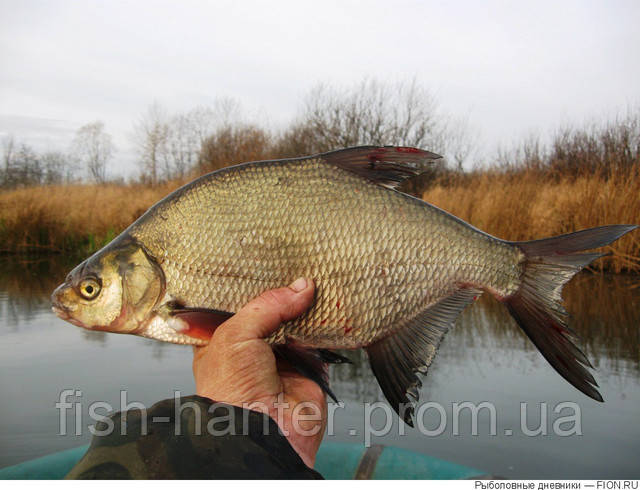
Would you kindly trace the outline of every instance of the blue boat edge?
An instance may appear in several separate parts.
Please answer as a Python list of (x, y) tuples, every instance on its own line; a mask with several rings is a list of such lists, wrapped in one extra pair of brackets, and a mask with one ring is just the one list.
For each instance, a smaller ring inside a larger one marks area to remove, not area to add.
[[(482, 471), (401, 448), (390, 446), (375, 445), (368, 448), (356, 443), (324, 442), (317, 453), (315, 468), (325, 479), (332, 480), (365, 479), (391, 480), (398, 479), (434, 479), (441, 480), (486, 478), (486, 473)], [(70, 470), (85, 454), (89, 445), (74, 448), (54, 453), (11, 466), (0, 469), (0, 480), (54, 480), (63, 479)]]

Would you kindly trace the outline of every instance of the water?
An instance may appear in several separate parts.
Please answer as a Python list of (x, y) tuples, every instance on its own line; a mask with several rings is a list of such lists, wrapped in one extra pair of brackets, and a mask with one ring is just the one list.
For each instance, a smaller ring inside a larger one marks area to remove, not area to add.
[[(350, 366), (336, 366), (331, 373), (333, 390), (346, 405), (335, 412), (332, 440), (364, 443), (365, 438), (375, 443), (399, 446), (477, 468), (490, 474), (516, 478), (639, 478), (640, 423), (640, 277), (612, 277), (583, 274), (574, 279), (565, 290), (568, 309), (573, 314), (572, 323), (596, 369), (596, 376), (606, 403), (600, 404), (584, 396), (556, 374), (511, 320), (503, 307), (487, 297), (465, 311), (452, 332), (446, 337), (421, 391), (421, 402), (437, 402), (422, 414), (423, 426), (431, 435), (398, 424), (396, 416), (387, 434), (372, 438), (364, 435), (365, 402), (372, 403), (383, 399), (362, 353), (347, 353), (356, 362)], [(9, 257), (0, 261), (0, 410), (0, 467), (89, 442), (87, 405), (99, 399), (119, 408), (122, 389), (127, 391), (127, 402), (141, 402), (148, 406), (161, 399), (172, 397), (175, 389), (186, 395), (195, 392), (191, 369), (191, 349), (130, 336), (88, 332), (61, 321), (50, 312), (49, 294), (73, 264), (64, 264), (61, 258), (46, 260)], [(491, 434), (492, 417), (488, 409), (480, 410), (475, 436), (469, 410), (462, 411), (455, 428), (453, 403), (491, 403), (495, 410), (495, 435)], [(68, 401), (82, 403), (68, 410), (62, 422), (55, 405), (64, 388), (79, 392)], [(374, 429), (381, 429), (388, 419), (380, 407), (370, 417)], [(547, 433), (531, 436), (525, 431), (540, 426), (541, 406), (546, 417)], [(521, 428), (521, 402), (526, 410), (527, 426)], [(554, 431), (553, 423), (563, 416), (570, 419)], [(562, 401), (573, 403), (558, 414), (554, 411)], [(63, 421), (66, 426), (66, 435), (58, 435)]]

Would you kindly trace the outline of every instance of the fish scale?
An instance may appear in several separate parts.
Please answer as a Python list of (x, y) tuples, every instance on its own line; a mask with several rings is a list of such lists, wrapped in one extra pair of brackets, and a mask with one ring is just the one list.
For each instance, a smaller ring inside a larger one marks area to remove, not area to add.
[(633, 225), (608, 225), (556, 237), (525, 242), (510, 242), (498, 239), (433, 206), (394, 190), (400, 182), (424, 171), (438, 156), (423, 150), (401, 147), (356, 147), (304, 158), (243, 164), (207, 174), (171, 194), (151, 208), (115, 240), (74, 269), (52, 297), (56, 314), (84, 328), (134, 334), (175, 343), (206, 345), (216, 327), (265, 290), (281, 287), (302, 276), (315, 280), (316, 298), (307, 313), (282, 325), (267, 339), (275, 353), (321, 386), (332, 397), (323, 363), (345, 360), (327, 349), (365, 347), (374, 373), (387, 400), (406, 423), (412, 424), (412, 401), (417, 399), (420, 382), (417, 373), (426, 374), (440, 343), (462, 310), (486, 290), (502, 302), (549, 363), (567, 380), (590, 397), (602, 401), (587, 358), (576, 345), (562, 304), (561, 289), (577, 272), (603, 254), (582, 252), (609, 244), (637, 226)]
[[(454, 283), (487, 284), (507, 295), (509, 284), (497, 274), (485, 274), (498, 269), (486, 266), (489, 251), (499, 266), (514, 260), (515, 251), (486, 235), (475, 233), (439, 210), (403, 194), (383, 188), (319, 159), (310, 159), (282, 164), (250, 164), (236, 171), (216, 174), (196, 183), (175, 199), (164, 203), (156, 211), (167, 218), (142, 220), (128, 231), (160, 260), (166, 277), (166, 292), (186, 306), (234, 312), (264, 290), (282, 286), (301, 276), (313, 277), (317, 288), (317, 302), (304, 316), (283, 326), (272, 338), (272, 342), (284, 342), (286, 338), (317, 347), (359, 347), (390, 333), (402, 319), (410, 318), (452, 291)], [(454, 267), (462, 251), (466, 265)], [(517, 284), (518, 277), (511, 277), (511, 283)], [(465, 243), (462, 250), (455, 243)]]

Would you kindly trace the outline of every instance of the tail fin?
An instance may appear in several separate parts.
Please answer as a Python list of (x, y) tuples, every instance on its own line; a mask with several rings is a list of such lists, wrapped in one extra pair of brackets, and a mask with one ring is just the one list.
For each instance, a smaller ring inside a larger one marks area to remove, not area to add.
[(517, 292), (503, 300), (513, 317), (555, 370), (574, 386), (588, 396), (598, 401), (604, 401), (597, 388), (597, 382), (585, 367), (593, 367), (582, 351), (575, 345), (576, 337), (566, 322), (568, 314), (562, 305), (561, 289), (579, 271), (596, 259), (607, 254), (599, 253), (577, 253), (582, 251), (601, 247), (611, 243), (638, 226), (634, 225), (613, 225), (599, 227), (546, 239), (514, 243), (526, 256), (525, 267), (520, 288)]

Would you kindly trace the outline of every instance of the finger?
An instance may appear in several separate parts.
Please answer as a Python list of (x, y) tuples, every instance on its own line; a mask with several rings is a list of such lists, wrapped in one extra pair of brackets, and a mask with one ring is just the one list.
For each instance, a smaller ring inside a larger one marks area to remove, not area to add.
[(236, 342), (265, 337), (277, 329), (280, 324), (293, 319), (305, 312), (311, 304), (313, 299), (314, 287), (313, 281), (305, 278), (299, 278), (287, 287), (267, 291), (251, 301), (241, 309), (230, 319), (219, 327), (216, 333), (223, 337), (228, 341)]
[(195, 361), (204, 355), (207, 351), (207, 349), (208, 345), (200, 346), (195, 345), (191, 347), (193, 347), (193, 351), (194, 361)]

